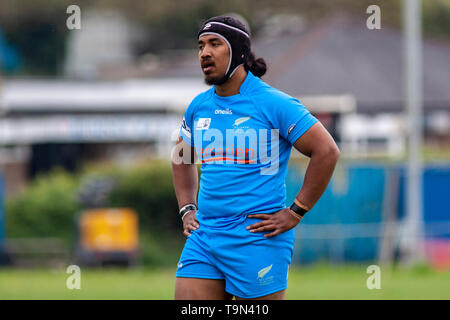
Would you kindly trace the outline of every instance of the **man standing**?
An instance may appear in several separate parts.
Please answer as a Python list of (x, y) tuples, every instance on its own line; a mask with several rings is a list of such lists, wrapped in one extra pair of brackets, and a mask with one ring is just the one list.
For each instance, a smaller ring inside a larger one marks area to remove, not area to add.
[[(234, 17), (218, 16), (205, 21), (198, 34), (199, 61), (207, 84), (213, 87), (200, 94), (191, 102), (184, 115), (176, 150), (172, 159), (173, 179), (184, 230), (187, 240), (179, 261), (176, 276), (175, 299), (243, 299), (284, 299), (287, 282), (288, 269), (292, 258), (294, 239), (294, 228), (319, 199), (329, 182), (339, 156), (339, 149), (327, 131), (298, 100), (268, 85), (259, 78), (266, 73), (266, 63), (262, 58), (256, 59), (251, 51), (249, 31), (243, 23)], [(310, 158), (303, 184), (292, 205), (286, 209), (285, 176), (292, 146)], [(201, 175), (199, 192), (197, 201), (198, 180), (196, 159), (201, 162)]]

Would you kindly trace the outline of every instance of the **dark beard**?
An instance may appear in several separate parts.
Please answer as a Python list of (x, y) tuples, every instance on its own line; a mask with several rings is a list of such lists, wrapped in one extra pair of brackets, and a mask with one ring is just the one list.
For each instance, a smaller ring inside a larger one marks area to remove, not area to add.
[(205, 76), (204, 80), (207, 85), (221, 85), (225, 83), (228, 79), (228, 78), (226, 75), (226, 74), (221, 77), (209, 78)]

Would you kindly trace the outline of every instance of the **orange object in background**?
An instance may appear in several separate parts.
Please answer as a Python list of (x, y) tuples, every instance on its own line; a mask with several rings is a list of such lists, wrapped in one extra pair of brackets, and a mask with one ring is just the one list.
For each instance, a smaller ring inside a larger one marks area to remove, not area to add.
[(138, 248), (138, 224), (137, 215), (134, 210), (125, 208), (113, 209), (94, 209), (85, 211), (81, 214), (80, 221), (80, 237), (82, 250), (94, 252), (125, 252), (136, 251)]
[(426, 240), (426, 251), (428, 260), (434, 268), (441, 270), (446, 270), (450, 269), (450, 240), (445, 238), (440, 239)]

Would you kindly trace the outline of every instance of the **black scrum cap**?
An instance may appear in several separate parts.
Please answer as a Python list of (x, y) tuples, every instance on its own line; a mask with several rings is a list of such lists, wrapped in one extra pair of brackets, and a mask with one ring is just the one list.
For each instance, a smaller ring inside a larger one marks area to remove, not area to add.
[(246, 62), (250, 53), (251, 44), (249, 31), (245, 25), (245, 24), (236, 18), (228, 16), (219, 16), (208, 19), (203, 24), (198, 33), (198, 40), (202, 35), (213, 34), (223, 39), (228, 45), (230, 52), (230, 60), (225, 75), (227, 79), (231, 77), (238, 67)]

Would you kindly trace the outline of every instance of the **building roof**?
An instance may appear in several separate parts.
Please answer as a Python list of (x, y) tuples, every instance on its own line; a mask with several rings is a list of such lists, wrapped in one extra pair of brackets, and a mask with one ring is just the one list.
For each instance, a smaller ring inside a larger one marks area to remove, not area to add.
[[(272, 71), (268, 76), (270, 83), (290, 94), (304, 95), (327, 94), (351, 94), (356, 98), (358, 111), (363, 112), (392, 111), (401, 111), (404, 107), (404, 43), (401, 31), (385, 28), (374, 30), (367, 29), (364, 20), (356, 20), (345, 17), (337, 17), (320, 24), (295, 39), (289, 49), (273, 60)], [(445, 108), (450, 109), (450, 92), (449, 88), (450, 74), (450, 42), (440, 42), (424, 39), (423, 46), (424, 97), (424, 104), (426, 108)], [(264, 52), (263, 45), (260, 50)]]
[(137, 79), (120, 81), (90, 82), (51, 80), (6, 80), (0, 90), (0, 110), (2, 114), (9, 113), (32, 113), (73, 112), (77, 113), (104, 112), (137, 112), (141, 111), (150, 112), (183, 112), (191, 100), (199, 93), (209, 88), (198, 78), (193, 79), (153, 79), (145, 80)]
[[(364, 19), (356, 19), (349, 16), (334, 16), (310, 25), (306, 29), (259, 36), (253, 40), (253, 50), (258, 57), (262, 55), (268, 64), (268, 73), (262, 78), (269, 84), (301, 100), (312, 111), (329, 109), (338, 104), (337, 109), (351, 111), (356, 110), (363, 113), (396, 112), (404, 110), (404, 79), (403, 38), (401, 31), (382, 25), (382, 30), (368, 30)], [(182, 114), (194, 96), (208, 88), (203, 82), (203, 77), (197, 58), (196, 49), (169, 53), (152, 75), (153, 79), (135, 79), (119, 81), (87, 82), (60, 80), (5, 80), (0, 88), (0, 113), (23, 112), (119, 112), (148, 111), (161, 112), (174, 111)], [(450, 62), (450, 41), (425, 39), (423, 44), (424, 74), (424, 105), (427, 110), (450, 110)]]
[[(356, 99), (358, 112), (372, 113), (379, 112), (400, 111), (404, 109), (404, 42), (402, 32), (383, 25), (380, 30), (369, 30), (364, 19), (347, 16), (335, 16), (313, 24), (303, 31), (289, 32), (268, 37), (261, 35), (253, 41), (252, 48), (258, 57), (262, 56), (268, 63), (268, 73), (262, 78), (271, 85), (296, 97), (322, 95), (353, 95)], [(450, 76), (450, 41), (424, 38), (423, 47), (424, 93), (424, 105), (427, 110), (442, 109), (450, 110), (450, 92), (449, 88)], [(183, 76), (202, 77), (195, 52), (191, 58), (176, 62), (172, 67), (161, 70), (158, 76), (170, 75), (172, 77)]]

